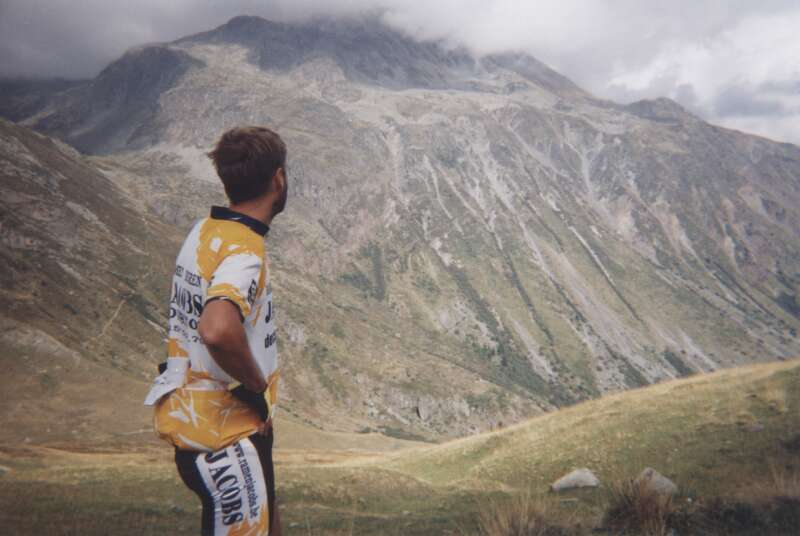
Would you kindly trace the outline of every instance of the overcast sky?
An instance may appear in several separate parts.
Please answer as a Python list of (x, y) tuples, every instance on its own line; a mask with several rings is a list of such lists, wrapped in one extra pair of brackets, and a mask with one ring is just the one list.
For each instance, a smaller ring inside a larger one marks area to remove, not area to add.
[(800, 0), (565, 0), (31, 0), (0, 0), (0, 75), (91, 77), (130, 46), (148, 42), (171, 40), (220, 25), (237, 14), (254, 14), (286, 22), (316, 16), (357, 14), (365, 10), (379, 10), (387, 23), (418, 38), (442, 39), (454, 45), (465, 45), (477, 54), (512, 49), (529, 52), (596, 95), (622, 102), (668, 95), (708, 121), (800, 145)]

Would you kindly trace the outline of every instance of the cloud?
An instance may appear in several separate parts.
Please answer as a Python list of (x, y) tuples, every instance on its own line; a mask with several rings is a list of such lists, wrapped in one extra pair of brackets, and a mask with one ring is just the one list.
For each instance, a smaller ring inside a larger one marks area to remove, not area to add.
[(773, 12), (755, 12), (739, 18), (700, 38), (691, 40), (671, 39), (661, 43), (657, 52), (645, 64), (619, 69), (608, 84), (609, 94), (616, 97), (639, 95), (649, 97), (659, 94), (671, 97), (710, 121), (734, 128), (743, 129), (770, 137), (800, 143), (800, 37), (797, 30), (800, 26), (800, 5), (795, 4)]
[(747, 86), (729, 86), (713, 98), (713, 113), (717, 116), (727, 117), (732, 116), (751, 117), (778, 116), (787, 115), (787, 109), (780, 101), (763, 96), (761, 92)]
[(369, 11), (380, 13), (386, 23), (419, 39), (440, 39), (452, 45), (465, 46), (477, 54), (513, 49), (530, 53), (598, 96), (625, 102), (668, 95), (710, 121), (800, 144), (800, 66), (797, 61), (800, 56), (800, 7), (795, 0), (738, 0), (716, 1), (676, 0), (664, 2), (573, 0), (179, 0), (0, 0), (0, 75), (90, 77), (131, 46), (154, 41), (167, 41), (214, 27), (239, 14), (254, 14), (281, 21), (301, 21), (313, 16), (347, 16)]

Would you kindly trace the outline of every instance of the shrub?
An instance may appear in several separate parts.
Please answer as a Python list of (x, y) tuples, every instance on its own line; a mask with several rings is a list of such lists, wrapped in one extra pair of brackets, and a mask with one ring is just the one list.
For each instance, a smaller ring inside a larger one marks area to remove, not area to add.
[(488, 501), (479, 511), (479, 521), (480, 533), (487, 536), (548, 536), (562, 533), (558, 529), (550, 525), (547, 520), (548, 509), (547, 504), (542, 498), (531, 497), (529, 493), (514, 496), (508, 500), (500, 502)]
[(604, 520), (604, 525), (611, 529), (625, 533), (640, 534), (644, 536), (665, 536), (669, 533), (668, 520), (674, 510), (672, 496), (654, 491), (648, 485), (646, 480), (640, 481), (626, 481), (613, 483), (611, 487), (611, 499)]

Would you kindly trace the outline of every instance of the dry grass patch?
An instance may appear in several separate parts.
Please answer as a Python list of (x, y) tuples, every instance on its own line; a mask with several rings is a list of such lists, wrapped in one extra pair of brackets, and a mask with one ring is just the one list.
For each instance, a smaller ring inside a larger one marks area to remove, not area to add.
[(625, 533), (639, 534), (643, 536), (666, 536), (669, 532), (669, 520), (675, 510), (672, 495), (660, 493), (651, 489), (646, 481), (628, 481), (614, 482), (610, 487), (611, 496), (604, 523), (606, 527)]
[(558, 516), (550, 502), (542, 496), (534, 496), (529, 492), (514, 495), (504, 500), (487, 499), (479, 509), (479, 532), (485, 536), (564, 536), (568, 534), (579, 534), (580, 528), (574, 525), (574, 519), (565, 526), (554, 521)]
[(782, 498), (800, 500), (800, 469), (781, 464), (773, 460), (769, 461), (770, 479), (766, 482), (759, 483), (754, 486), (751, 495), (751, 500)]

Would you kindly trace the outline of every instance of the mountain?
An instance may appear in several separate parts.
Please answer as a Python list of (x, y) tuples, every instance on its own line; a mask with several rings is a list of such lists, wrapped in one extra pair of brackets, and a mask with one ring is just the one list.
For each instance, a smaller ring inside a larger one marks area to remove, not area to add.
[[(666, 98), (623, 105), (595, 98), (529, 55), (514, 52), (478, 58), (436, 42), (418, 42), (374, 19), (323, 20), (284, 25), (255, 17), (237, 17), (218, 28), (175, 41), (132, 49), (92, 80), (75, 84), (29, 105), (18, 123), (74, 145), (88, 156), (80, 157), (141, 206), (142, 214), (180, 234), (214, 202), (222, 202), (220, 186), (204, 154), (224, 130), (237, 124), (263, 124), (277, 128), (289, 145), (290, 204), (286, 214), (276, 220), (269, 238), (282, 338), (284, 408), (296, 418), (327, 429), (377, 431), (405, 437), (434, 438), (472, 433), (605, 393), (739, 364), (788, 358), (799, 353), (800, 303), (800, 148), (708, 124)], [(176, 246), (165, 244), (158, 251), (166, 267), (173, 261)], [(152, 280), (165, 280), (169, 271), (165, 266)], [(131, 348), (120, 344), (119, 353), (134, 356)], [(158, 348), (155, 331), (147, 340)]]
[(162, 252), (176, 249), (180, 233), (150, 215), (72, 147), (4, 120), (0, 120), (0, 176), (2, 180), (0, 215), (2, 239), (0, 279), (4, 306), (0, 316), (0, 355), (5, 371), (0, 382), (8, 402), (0, 412), (3, 425), (0, 441), (21, 443), (25, 438), (54, 441), (67, 438), (89, 440), (99, 434), (129, 431), (132, 419), (139, 426), (150, 416), (139, 410), (138, 387), (153, 375), (155, 360), (160, 357), (169, 284), (162, 275), (171, 269)]

